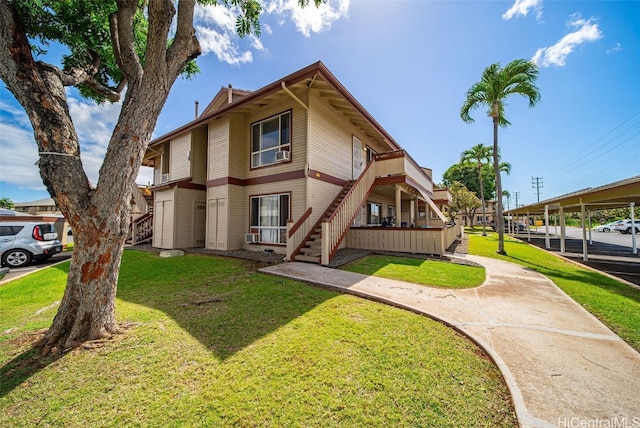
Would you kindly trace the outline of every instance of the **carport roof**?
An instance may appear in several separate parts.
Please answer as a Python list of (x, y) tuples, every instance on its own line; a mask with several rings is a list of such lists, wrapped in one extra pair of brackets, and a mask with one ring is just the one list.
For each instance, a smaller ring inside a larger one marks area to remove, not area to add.
[(581, 204), (584, 204), (587, 209), (604, 209), (626, 207), (632, 202), (640, 206), (640, 176), (636, 176), (631, 178), (626, 179), (594, 188), (588, 188), (528, 205), (505, 211), (506, 214), (544, 214), (546, 205), (551, 212), (557, 211), (562, 207), (565, 212), (572, 212), (581, 211)]

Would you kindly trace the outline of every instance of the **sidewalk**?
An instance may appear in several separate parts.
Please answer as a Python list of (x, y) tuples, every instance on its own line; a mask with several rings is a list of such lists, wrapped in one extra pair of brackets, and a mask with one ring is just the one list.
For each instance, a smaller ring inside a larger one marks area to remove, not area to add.
[(403, 307), (440, 320), (470, 337), (490, 355), (500, 369), (511, 392), (519, 422), (524, 427), (587, 426), (640, 426), (640, 355), (545, 277), (524, 267), (495, 259), (469, 255), (464, 257), (486, 267), (487, 280), (478, 288), (459, 290), (426, 287), (409, 283), (353, 273), (305, 263), (284, 263), (264, 268), (263, 272), (317, 284)]

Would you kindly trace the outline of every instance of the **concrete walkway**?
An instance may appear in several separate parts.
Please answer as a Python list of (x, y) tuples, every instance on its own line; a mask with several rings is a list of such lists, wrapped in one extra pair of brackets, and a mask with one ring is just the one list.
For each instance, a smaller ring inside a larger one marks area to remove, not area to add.
[(467, 255), (467, 259), (486, 267), (486, 282), (478, 288), (459, 290), (427, 287), (405, 282), (369, 276), (303, 263), (284, 263), (264, 268), (263, 272), (330, 287), (341, 291), (363, 296), (421, 313), (445, 322), (471, 338), (492, 357), (501, 371), (510, 390), (520, 424), (524, 427), (542, 427), (607, 426), (640, 427), (640, 355), (545, 277), (524, 267), (495, 259)]

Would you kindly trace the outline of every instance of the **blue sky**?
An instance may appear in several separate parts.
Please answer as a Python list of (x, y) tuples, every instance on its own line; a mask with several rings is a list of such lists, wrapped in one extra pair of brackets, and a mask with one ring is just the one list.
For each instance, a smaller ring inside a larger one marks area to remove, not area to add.
[[(512, 175), (503, 177), (503, 187), (512, 194), (511, 208), (517, 191), (519, 205), (537, 201), (531, 177), (542, 177), (541, 200), (635, 176), (640, 175), (640, 1), (545, 1), (539, 0), (483, 1), (330, 0), (320, 8), (297, 9), (295, 0), (263, 0), (262, 37), (239, 39), (233, 35), (234, 17), (223, 8), (198, 9), (195, 22), (204, 53), (198, 60), (202, 73), (192, 80), (178, 80), (158, 121), (156, 137), (194, 119), (194, 101), (198, 100), (202, 110), (221, 87), (230, 83), (237, 88), (255, 90), (320, 59), (373, 116), (422, 165), (433, 169), (435, 183), (441, 181), (444, 171), (459, 160), (461, 152), (478, 143), (492, 145), (492, 123), (482, 108), (472, 112), (474, 124), (463, 123), (458, 114), (468, 88), (479, 79), (484, 68), (494, 62), (505, 64), (519, 57), (536, 61), (540, 66), (541, 103), (531, 110), (524, 98), (509, 97), (505, 116), (513, 125), (499, 130), (499, 141), (503, 160), (512, 163)], [(0, 88), (0, 196), (19, 202), (47, 197), (36, 166), (36, 148), (26, 115), (3, 84)], [(70, 110), (81, 139), (83, 164), (95, 184), (99, 166), (119, 110), (119, 105), (96, 105), (79, 97), (74, 89), (69, 91)], [(142, 173), (138, 181), (145, 185), (150, 175)]]

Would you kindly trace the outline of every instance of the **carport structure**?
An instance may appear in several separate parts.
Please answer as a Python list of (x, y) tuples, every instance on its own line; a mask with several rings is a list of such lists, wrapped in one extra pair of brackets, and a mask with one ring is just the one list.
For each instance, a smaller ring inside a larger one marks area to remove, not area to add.
[[(591, 210), (631, 207), (631, 220), (634, 220), (634, 207), (640, 204), (640, 176), (630, 178), (594, 188), (588, 188), (547, 200), (505, 211), (505, 214), (516, 215), (524, 215), (528, 217), (532, 215), (544, 215), (545, 221), (545, 248), (550, 249), (549, 222), (549, 215), (557, 213), (560, 218), (560, 253), (564, 255), (566, 247), (565, 213), (580, 212), (582, 221), (582, 238), (583, 260), (588, 262), (588, 243), (591, 239), (590, 214)], [(638, 255), (636, 235), (632, 233), (632, 254)]]

